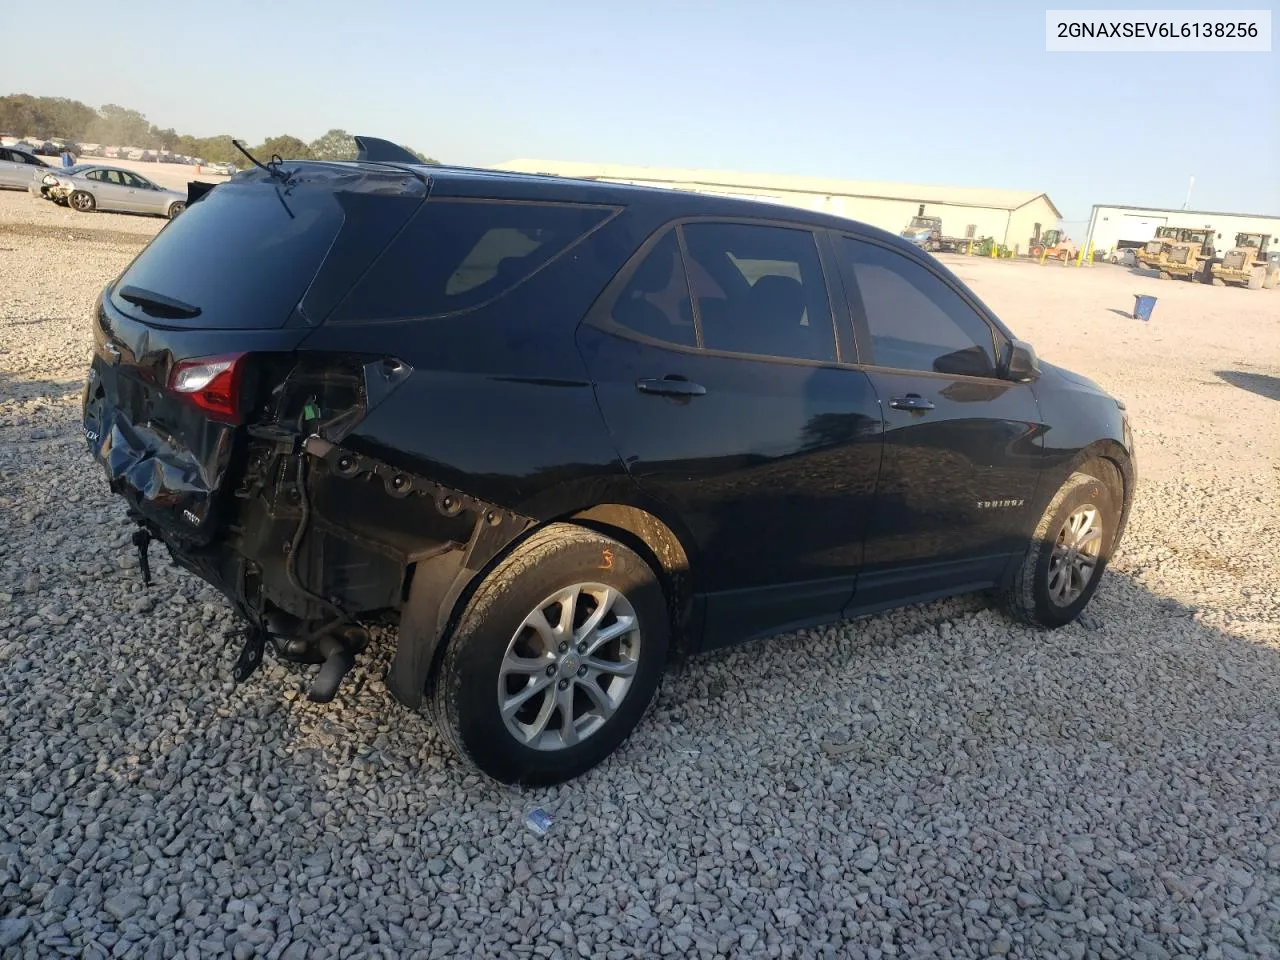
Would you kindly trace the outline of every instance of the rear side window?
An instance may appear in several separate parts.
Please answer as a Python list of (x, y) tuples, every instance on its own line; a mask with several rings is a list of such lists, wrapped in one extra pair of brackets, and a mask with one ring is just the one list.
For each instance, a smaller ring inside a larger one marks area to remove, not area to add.
[(794, 228), (732, 223), (693, 223), (682, 226), (689, 259), (689, 270), (705, 348), (784, 358), (831, 361), (836, 359), (833, 320), (815, 237), (810, 231)]
[(867, 320), (875, 366), (957, 375), (996, 376), (993, 330), (954, 290), (926, 268), (903, 255), (880, 246), (845, 237), (838, 244), (843, 268), (849, 272)]
[(675, 231), (670, 229), (651, 250), (628, 280), (612, 306), (610, 318), (615, 324), (647, 337), (685, 346), (697, 346), (687, 277)]
[(610, 208), (577, 204), (471, 200), (428, 200), (333, 314), (332, 322), (421, 318), (460, 312), (488, 302), (510, 290), (562, 253), (614, 213)]

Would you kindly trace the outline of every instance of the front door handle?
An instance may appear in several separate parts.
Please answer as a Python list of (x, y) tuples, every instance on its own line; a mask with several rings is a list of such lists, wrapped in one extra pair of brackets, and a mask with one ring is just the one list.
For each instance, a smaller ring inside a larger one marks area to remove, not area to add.
[(893, 398), (889, 401), (889, 406), (894, 409), (910, 411), (927, 411), (936, 408), (933, 402), (917, 394), (913, 393)]
[(664, 378), (652, 378), (640, 379), (636, 381), (636, 388), (639, 392), (657, 395), (686, 398), (696, 396), (705, 395), (706, 391), (705, 387), (681, 377), (670, 375)]

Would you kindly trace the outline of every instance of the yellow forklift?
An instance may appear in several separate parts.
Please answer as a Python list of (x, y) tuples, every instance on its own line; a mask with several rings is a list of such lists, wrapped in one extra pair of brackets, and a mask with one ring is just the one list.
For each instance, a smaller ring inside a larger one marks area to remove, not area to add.
[(1276, 286), (1280, 268), (1268, 258), (1268, 245), (1271, 239), (1270, 235), (1238, 233), (1235, 238), (1235, 246), (1211, 264), (1212, 282), (1216, 287), (1228, 284), (1241, 284), (1252, 290), (1272, 288)]

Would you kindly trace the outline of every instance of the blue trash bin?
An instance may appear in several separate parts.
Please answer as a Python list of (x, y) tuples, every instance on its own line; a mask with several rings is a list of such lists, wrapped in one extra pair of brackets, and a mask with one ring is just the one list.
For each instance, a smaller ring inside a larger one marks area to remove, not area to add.
[(1147, 323), (1151, 318), (1157, 298), (1149, 295), (1135, 295), (1135, 306), (1132, 316)]

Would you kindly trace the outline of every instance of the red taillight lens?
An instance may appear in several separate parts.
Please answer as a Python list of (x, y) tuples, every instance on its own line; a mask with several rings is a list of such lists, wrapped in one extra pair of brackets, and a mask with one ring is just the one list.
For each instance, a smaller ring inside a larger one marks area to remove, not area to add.
[(171, 370), (169, 381), (170, 389), (186, 398), (216, 419), (236, 424), (240, 423), (240, 390), (246, 353), (237, 353), (179, 361)]

